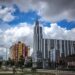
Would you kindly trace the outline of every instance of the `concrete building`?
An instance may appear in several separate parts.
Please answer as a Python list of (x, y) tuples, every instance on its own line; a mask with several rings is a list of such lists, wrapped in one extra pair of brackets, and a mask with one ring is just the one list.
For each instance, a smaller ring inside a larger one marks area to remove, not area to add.
[(42, 60), (42, 27), (39, 26), (39, 22), (37, 20), (34, 28), (34, 32), (33, 41), (34, 39), (33, 44), (33, 51), (34, 49), (33, 54), (33, 59), (32, 59), (34, 64), (32, 65), (35, 67), (39, 66), (37, 64), (37, 63)]
[(10, 47), (10, 58), (15, 61), (18, 61), (21, 55), (22, 56), (25, 58), (27, 58), (29, 53), (28, 54), (29, 49), (30, 48), (23, 43), (19, 41), (19, 42), (15, 44)]
[(60, 51), (55, 49), (51, 49), (53, 50), (50, 50), (50, 54), (48, 55), (50, 55), (50, 59), (51, 67), (56, 67), (57, 63), (58, 65), (60, 61)]
[[(70, 55), (75, 54), (75, 50), (73, 45), (75, 41), (70, 40), (66, 40), (54, 39), (47, 39), (43, 38), (42, 33), (42, 27), (40, 26), (38, 21), (37, 20), (34, 28), (34, 32), (33, 41), (34, 39), (33, 44), (33, 57), (32, 55), (33, 59), (33, 66), (35, 67), (39, 66), (38, 62), (40, 62), (41, 65), (40, 66), (44, 67), (42, 68), (47, 68), (48, 66), (48, 61), (50, 61), (50, 57), (53, 61), (54, 59), (56, 63), (58, 59), (59, 61), (59, 55), (60, 57), (60, 58), (69, 56)], [(50, 53), (53, 53), (51, 54), (52, 56), (51, 58)]]
[(0, 56), (0, 61), (3, 61), (3, 56)]

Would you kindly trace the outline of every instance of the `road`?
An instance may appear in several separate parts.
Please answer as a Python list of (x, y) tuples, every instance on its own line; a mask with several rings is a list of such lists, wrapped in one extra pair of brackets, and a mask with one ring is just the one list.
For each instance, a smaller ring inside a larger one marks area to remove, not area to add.
[(37, 72), (50, 73), (52, 73), (58, 75), (75, 75), (75, 72), (73, 71), (66, 71), (54, 70), (50, 70), (38, 69)]
[[(73, 71), (63, 71), (57, 70), (53, 70), (41, 69), (37, 69), (37, 72), (44, 73), (44, 74), (49, 73), (47, 74), (52, 73), (56, 75), (75, 75), (75, 72)], [(0, 71), (0, 74), (5, 73), (7, 73), (10, 74), (14, 72), (11, 70), (9, 71)], [(32, 69), (25, 68), (24, 71), (26, 71), (30, 72), (31, 70)], [(17, 73), (22, 73), (21, 69), (17, 69)]]

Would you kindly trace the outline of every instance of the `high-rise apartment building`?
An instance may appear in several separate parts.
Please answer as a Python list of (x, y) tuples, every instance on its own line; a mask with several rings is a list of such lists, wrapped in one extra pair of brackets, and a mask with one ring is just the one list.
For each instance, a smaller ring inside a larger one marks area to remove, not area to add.
[(21, 55), (22, 56), (25, 58), (28, 57), (29, 52), (28, 54), (29, 49), (28, 46), (27, 46), (23, 43), (19, 41), (19, 42), (11, 46), (10, 51), (10, 58), (16, 61), (18, 61)]

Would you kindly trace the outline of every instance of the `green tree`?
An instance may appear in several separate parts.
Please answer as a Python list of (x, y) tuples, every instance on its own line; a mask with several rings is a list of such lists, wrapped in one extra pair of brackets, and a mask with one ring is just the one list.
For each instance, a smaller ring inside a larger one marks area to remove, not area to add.
[(2, 65), (2, 61), (0, 61), (0, 69)]
[(25, 63), (25, 67), (32, 67), (32, 57), (28, 57), (27, 60), (26, 65)]
[(25, 60), (22, 54), (19, 59), (19, 63), (18, 61), (19, 66), (22, 70), (23, 73), (24, 64)]
[(12, 58), (8, 58), (7, 65), (12, 66), (14, 65), (14, 61), (12, 60), (10, 59)]
[(24, 64), (25, 60), (23, 56), (21, 55), (19, 59), (19, 62), (18, 63), (21, 68)]

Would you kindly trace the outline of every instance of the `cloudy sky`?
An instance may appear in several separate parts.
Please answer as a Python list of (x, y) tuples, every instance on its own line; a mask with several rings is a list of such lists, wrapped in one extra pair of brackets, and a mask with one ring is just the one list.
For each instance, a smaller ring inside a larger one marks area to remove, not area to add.
[(31, 51), (30, 55), (32, 52), (33, 48), (32, 43), (33, 45), (33, 30), (35, 23), (35, 21), (38, 17), (40, 24), (41, 25), (42, 25), (43, 30), (43, 34), (44, 38), (62, 39), (73, 40), (75, 40), (75, 0), (0, 0), (0, 46), (1, 46), (0, 48), (1, 52), (0, 54), (3, 54), (5, 52), (5, 48), (8, 48), (13, 44), (19, 40), (25, 43), (29, 46), (30, 46), (31, 50), (30, 53)]

